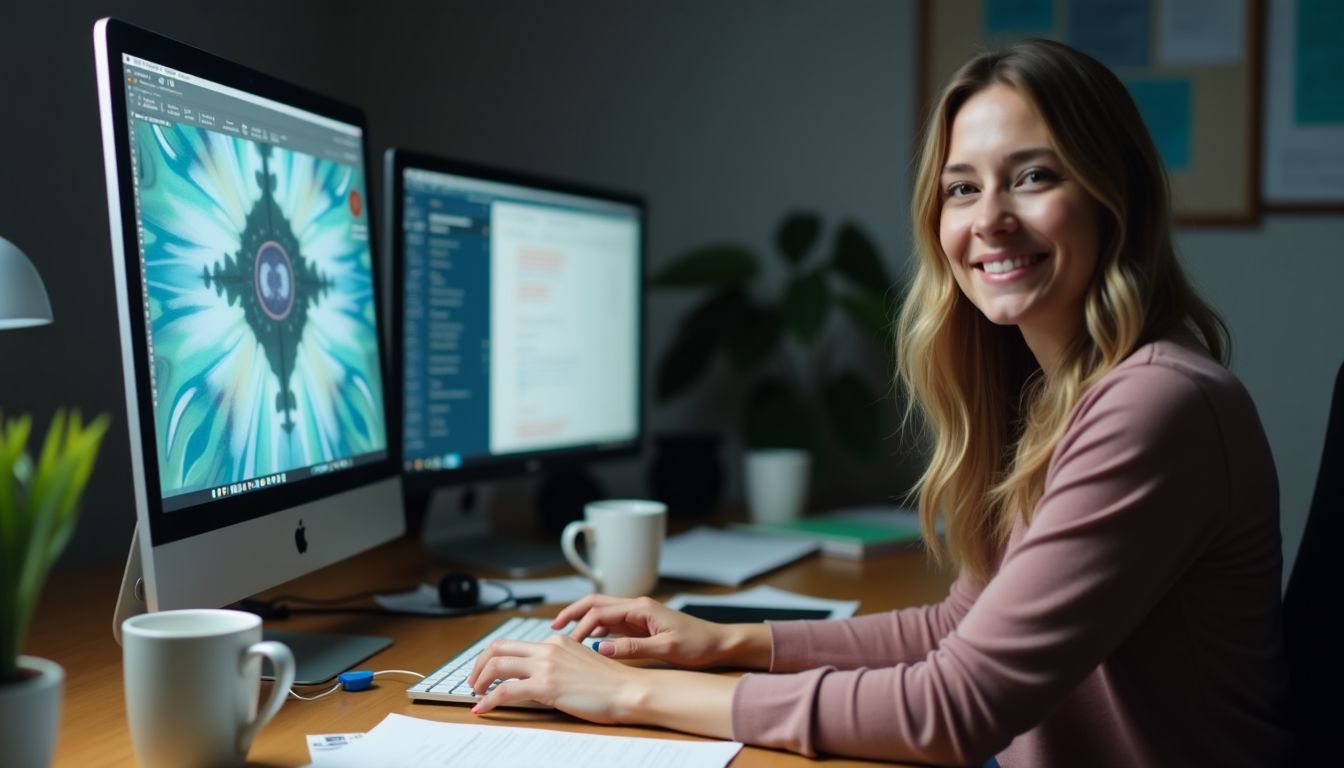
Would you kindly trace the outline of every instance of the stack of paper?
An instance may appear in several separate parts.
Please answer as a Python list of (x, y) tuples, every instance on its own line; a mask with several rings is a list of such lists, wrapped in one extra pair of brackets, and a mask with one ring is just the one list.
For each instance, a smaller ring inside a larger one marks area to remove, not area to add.
[[(743, 745), (736, 742), (703, 742), (599, 735), (497, 725), (472, 725), (437, 722), (390, 713), (378, 726), (357, 739), (358, 734), (338, 734), (345, 745), (329, 751), (312, 749), (315, 737), (310, 737), (310, 757), (317, 768), (402, 768), (406, 766), (455, 766), (527, 768), (555, 768), (559, 766), (581, 766), (585, 768), (678, 768), (724, 768), (736, 755)], [(322, 736), (323, 746), (332, 743)]]
[(777, 523), (739, 524), (736, 529), (760, 534), (808, 539), (818, 543), (824, 554), (856, 559), (879, 553), (918, 546), (923, 539), (917, 512), (891, 507), (869, 507), (838, 510), (824, 515)]
[(659, 572), (661, 576), (737, 587), (751, 578), (799, 559), (817, 550), (818, 545), (815, 541), (756, 535), (741, 532), (699, 527), (682, 534), (671, 537), (665, 541), (660, 558)]

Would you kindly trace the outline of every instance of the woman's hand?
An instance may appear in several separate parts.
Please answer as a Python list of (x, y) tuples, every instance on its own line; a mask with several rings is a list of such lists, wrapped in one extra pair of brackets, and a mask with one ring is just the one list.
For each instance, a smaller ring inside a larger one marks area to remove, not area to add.
[(608, 659), (565, 635), (555, 635), (540, 643), (511, 640), (496, 640), (477, 659), (467, 682), (479, 695), (496, 679), (503, 681), (471, 709), (474, 714), (484, 714), (499, 706), (531, 700), (597, 723), (625, 723), (641, 695), (637, 677), (644, 671)]
[(621, 635), (600, 641), (597, 649), (602, 655), (617, 659), (654, 659), (685, 667), (736, 666), (757, 669), (768, 669), (771, 661), (772, 643), (768, 625), (762, 624), (721, 625), (696, 618), (670, 608), (648, 597), (630, 599), (591, 594), (564, 608), (553, 621), (552, 627), (558, 629), (575, 620), (578, 624), (569, 636), (579, 642), (590, 636)]
[(606, 724), (639, 723), (658, 725), (721, 739), (731, 738), (731, 707), (737, 677), (631, 667), (604, 657), (566, 635), (555, 635), (540, 644), (511, 640), (496, 640), (477, 660), (467, 683), (479, 694), (497, 679), (505, 680), (473, 706), (472, 714), (485, 714), (500, 706), (533, 700), (589, 721)]

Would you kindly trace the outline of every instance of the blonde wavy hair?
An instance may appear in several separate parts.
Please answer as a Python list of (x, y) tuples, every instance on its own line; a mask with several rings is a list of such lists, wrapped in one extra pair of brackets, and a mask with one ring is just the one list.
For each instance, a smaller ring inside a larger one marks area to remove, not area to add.
[[(916, 270), (897, 324), (898, 381), (909, 395), (905, 423), (919, 423), (933, 438), (932, 458), (916, 486), (924, 539), (937, 561), (950, 552), (954, 564), (980, 583), (987, 581), (1018, 515), (1028, 523), (1043, 491), (1049, 459), (1083, 393), (1141, 345), (1184, 329), (1194, 333), (1216, 360), (1227, 363), (1228, 338), (1224, 322), (1196, 293), (1178, 263), (1172, 240), (1168, 179), (1141, 116), (1123, 84), (1101, 63), (1063, 44), (1031, 39), (1003, 51), (979, 55), (961, 68), (943, 91), (926, 127), (912, 199)], [(954, 118), (970, 96), (997, 83), (1013, 88), (1043, 117), (1065, 170), (1097, 201), (1101, 225), (1099, 258), (1084, 301), (1085, 331), (1069, 344), (1056, 368), (1043, 375), (1017, 327), (992, 325), (959, 290), (938, 237), (942, 203), (940, 180)], [(934, 533), (939, 514), (945, 522), (945, 546)]]

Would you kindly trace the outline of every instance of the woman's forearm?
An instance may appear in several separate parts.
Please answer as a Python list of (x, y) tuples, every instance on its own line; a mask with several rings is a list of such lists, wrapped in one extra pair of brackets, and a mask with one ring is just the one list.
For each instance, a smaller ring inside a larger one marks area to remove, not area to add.
[(632, 669), (638, 676), (633, 695), (629, 700), (629, 710), (619, 719), (628, 724), (654, 725), (719, 739), (730, 739), (732, 734), (732, 699), (739, 677), (690, 671), (655, 669)]
[(723, 667), (732, 667), (756, 670), (769, 670), (772, 662), (773, 646), (772, 636), (768, 625), (764, 622), (747, 624), (734, 624), (725, 626), (720, 645), (719, 656), (714, 662), (714, 666)]

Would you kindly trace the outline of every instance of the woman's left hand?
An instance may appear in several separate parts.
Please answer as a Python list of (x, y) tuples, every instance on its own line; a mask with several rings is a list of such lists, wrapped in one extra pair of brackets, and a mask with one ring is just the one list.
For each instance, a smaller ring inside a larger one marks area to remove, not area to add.
[(625, 665), (603, 656), (566, 635), (555, 635), (540, 643), (511, 640), (496, 640), (478, 658), (467, 681), (478, 694), (496, 679), (505, 680), (473, 707), (473, 714), (484, 714), (502, 705), (531, 700), (590, 721), (607, 724), (626, 722), (639, 701), (641, 676), (647, 671)]

